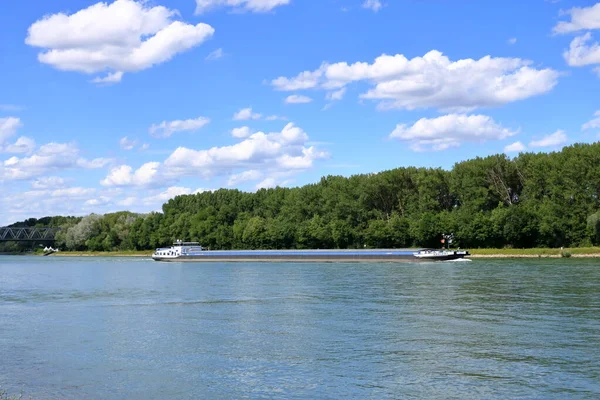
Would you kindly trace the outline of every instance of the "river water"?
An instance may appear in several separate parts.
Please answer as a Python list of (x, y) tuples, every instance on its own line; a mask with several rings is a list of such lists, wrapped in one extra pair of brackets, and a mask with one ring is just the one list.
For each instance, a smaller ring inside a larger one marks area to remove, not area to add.
[(600, 399), (600, 261), (575, 259), (485, 260), (423, 264), (230, 264), (160, 263), (138, 258), (1, 257), (0, 262), (0, 385), (10, 393), (34, 399), (231, 399), (235, 398), (354, 399), (414, 398), (419, 399)]

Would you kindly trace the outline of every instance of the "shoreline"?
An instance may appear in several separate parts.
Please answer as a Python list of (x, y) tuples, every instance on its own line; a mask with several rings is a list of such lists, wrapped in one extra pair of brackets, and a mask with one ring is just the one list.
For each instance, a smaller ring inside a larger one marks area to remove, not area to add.
[[(465, 258), (472, 259), (500, 259), (523, 258), (600, 258), (600, 247), (591, 247), (589, 248), (551, 249), (533, 248), (535, 249), (480, 249), (468, 250), (471, 254)], [(150, 258), (152, 255), (152, 251), (144, 250), (142, 251), (125, 251), (105, 252), (99, 251), (89, 252), (85, 251), (69, 252), (68, 251), (53, 253), (46, 257), (146, 257)], [(33, 255), (44, 256), (40, 252)]]

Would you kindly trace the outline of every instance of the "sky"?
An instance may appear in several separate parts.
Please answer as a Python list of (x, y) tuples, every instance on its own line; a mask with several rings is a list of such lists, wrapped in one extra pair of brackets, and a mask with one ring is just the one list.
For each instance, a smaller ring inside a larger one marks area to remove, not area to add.
[(600, 4), (595, 0), (318, 0), (121, 0), (102, 2), (83, 0), (56, 0), (45, 2), (4, 2), (0, 16), (0, 202), (0, 227), (26, 218), (53, 215), (83, 215), (127, 210), (137, 212), (159, 211), (163, 203), (176, 195), (228, 188), (250, 191), (277, 186), (294, 187), (318, 181), (322, 176), (370, 173), (406, 166), (451, 168), (456, 162), (489, 154), (556, 151), (569, 144), (597, 142), (600, 132)]

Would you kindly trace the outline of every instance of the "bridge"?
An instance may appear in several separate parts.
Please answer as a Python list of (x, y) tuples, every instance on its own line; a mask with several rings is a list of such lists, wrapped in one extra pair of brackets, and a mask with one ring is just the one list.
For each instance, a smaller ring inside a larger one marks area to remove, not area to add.
[(50, 228), (22, 227), (0, 227), (0, 242), (5, 241), (54, 241), (56, 233), (61, 229), (56, 227)]

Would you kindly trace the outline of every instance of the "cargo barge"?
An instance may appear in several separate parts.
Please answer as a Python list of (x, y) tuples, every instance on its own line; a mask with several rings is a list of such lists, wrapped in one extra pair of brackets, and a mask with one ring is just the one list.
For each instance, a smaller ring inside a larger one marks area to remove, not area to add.
[(460, 259), (470, 255), (468, 251), (425, 249), (390, 249), (346, 250), (208, 250), (195, 242), (186, 242), (178, 241), (168, 248), (158, 248), (152, 255), (153, 260), (167, 262), (407, 262), (430, 261), (444, 261)]

